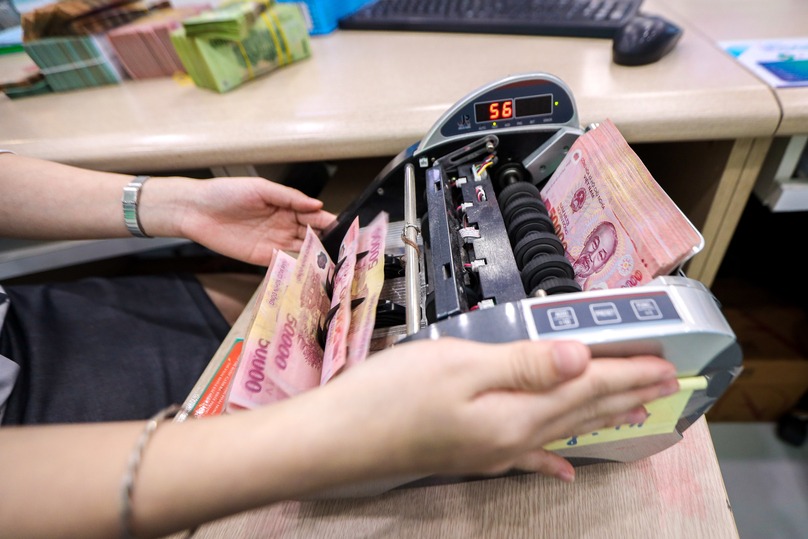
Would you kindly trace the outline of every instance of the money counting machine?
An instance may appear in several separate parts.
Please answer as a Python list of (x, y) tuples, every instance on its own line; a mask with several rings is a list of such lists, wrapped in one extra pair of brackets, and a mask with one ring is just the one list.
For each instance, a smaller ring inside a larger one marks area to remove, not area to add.
[(380, 301), (375, 331), (400, 331), (402, 341), (450, 336), (492, 343), (526, 339), (577, 339), (589, 345), (594, 355), (625, 356), (649, 352), (666, 358), (678, 366), (681, 394), (650, 410), (646, 424), (628, 425), (558, 442), (549, 448), (577, 465), (609, 461), (628, 462), (657, 453), (680, 440), (684, 431), (709, 409), (741, 371), (741, 353), (734, 334), (706, 286), (681, 274), (658, 277), (641, 287), (581, 291), (550, 220), (537, 200), (538, 189), (554, 172), (575, 140), (586, 131), (579, 127), (575, 102), (567, 86), (553, 75), (538, 73), (508, 77), (475, 91), (449, 109), (422, 140), (397, 155), (321, 238), (334, 258), (346, 228), (357, 215), (364, 226), (382, 210), (388, 213), (397, 241), (388, 240), (385, 279), (403, 281), (405, 290), (394, 298)]

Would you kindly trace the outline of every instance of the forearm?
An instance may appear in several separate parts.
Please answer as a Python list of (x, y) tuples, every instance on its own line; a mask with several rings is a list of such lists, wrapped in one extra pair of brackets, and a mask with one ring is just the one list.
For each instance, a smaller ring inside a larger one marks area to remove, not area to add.
[[(334, 430), (320, 417), (315, 421), (299, 422), (307, 406), (293, 411), (286, 403), (229, 416), (160, 425), (146, 448), (135, 483), (132, 527), (137, 536), (161, 536), (211, 520), (345, 482), (357, 470), (344, 469), (327, 453)], [(143, 425), (142, 421), (111, 424), (10, 428), (0, 430), (0, 529), (11, 536), (49, 536), (110, 537), (120, 534), (121, 484), (127, 462)]]
[[(85, 239), (126, 237), (130, 235), (124, 224), (121, 200), (124, 186), (132, 179), (131, 175), (94, 171), (12, 154), (0, 154), (0, 236), (39, 239)], [(173, 236), (179, 233), (169, 210), (151, 216), (141, 215), (141, 221), (149, 220), (149, 225), (143, 224), (148, 234), (155, 236)], [(157, 198), (172, 194), (166, 190), (167, 185), (155, 186), (147, 183), (141, 194), (141, 205), (157, 204)], [(179, 178), (160, 178), (160, 182), (168, 180), (182, 182)]]
[[(251, 411), (218, 418), (188, 421), (179, 428), (166, 429), (155, 438), (138, 479), (135, 507), (136, 521), (135, 530), (147, 535), (160, 535), (283, 500), (298, 499), (340, 486), (368, 481), (386, 473), (377, 448), (386, 441), (367, 432), (368, 425), (347, 424), (349, 416), (335, 411), (327, 418), (322, 415), (324, 410), (333, 408), (334, 399), (320, 394), (320, 389), (293, 399)], [(218, 422), (208, 429), (210, 419)]]

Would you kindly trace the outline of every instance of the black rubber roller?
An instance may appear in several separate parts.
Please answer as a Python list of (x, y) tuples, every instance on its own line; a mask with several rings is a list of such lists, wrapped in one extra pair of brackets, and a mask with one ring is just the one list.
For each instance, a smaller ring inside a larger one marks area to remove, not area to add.
[(525, 197), (518, 197), (516, 198), (511, 198), (508, 203), (502, 210), (502, 213), (506, 226), (517, 216), (524, 213), (529, 210), (535, 209), (549, 216), (549, 212), (544, 204), (540, 199)]
[(514, 252), (515, 259), (519, 268), (523, 268), (535, 257), (541, 254), (553, 254), (564, 255), (564, 246), (559, 239), (554, 233), (546, 232), (529, 232), (515, 245)]
[(546, 279), (553, 277), (572, 279), (574, 278), (574, 273), (572, 265), (563, 255), (551, 254), (544, 254), (534, 257), (520, 272), (525, 291), (532, 291)]
[(529, 232), (541, 232), (556, 233), (551, 219), (547, 215), (536, 209), (532, 209), (523, 213), (516, 217), (506, 226), (511, 244), (515, 245), (526, 236)]
[(581, 287), (574, 279), (555, 277), (550, 277), (540, 282), (530, 293), (530, 297), (536, 297), (540, 295), (540, 291), (544, 291), (545, 295), (549, 295), (578, 292), (582, 291)]
[(520, 197), (528, 197), (540, 199), (540, 194), (539, 190), (536, 186), (529, 182), (521, 181), (509, 185), (502, 189), (502, 190), (497, 198), (501, 209), (505, 207), (512, 199)]

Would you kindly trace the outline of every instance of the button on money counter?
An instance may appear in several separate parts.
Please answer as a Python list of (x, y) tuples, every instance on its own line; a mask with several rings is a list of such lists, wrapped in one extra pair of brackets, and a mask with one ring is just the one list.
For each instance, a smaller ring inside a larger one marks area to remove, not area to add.
[[(403, 342), (449, 336), (486, 342), (504, 342), (522, 339), (578, 339), (589, 345), (595, 355), (625, 356), (647, 352), (665, 357), (678, 367), (680, 392), (648, 405), (649, 417), (643, 422), (559, 440), (546, 447), (578, 465), (635, 462), (681, 443), (687, 431), (716, 401), (741, 371), (741, 353), (733, 332), (708, 288), (683, 274), (680, 267), (704, 246), (702, 235), (658, 186), (611, 121), (580, 128), (574, 98), (563, 81), (548, 73), (530, 73), (501, 79), (471, 93), (447, 111), (421, 141), (398, 154), (321, 238), (322, 253), (300, 253), (327, 274), (324, 289), (332, 299), (340, 295), (340, 268), (357, 267), (372, 248), (356, 239), (360, 223), (363, 231), (375, 227), (373, 249), (380, 250), (378, 222), (385, 222), (383, 283), (353, 298), (319, 314), (317, 339), (327, 355), (340, 307), (374, 309), (368, 361), (375, 351)], [(215, 399), (210, 390), (226, 384), (210, 382), (231, 375), (241, 349), (233, 347), (229, 362), (213, 363), (184, 405), (184, 416), (206, 414)], [(362, 496), (443, 483), (458, 483), (478, 478), (431, 477), (413, 478), (322, 494), (324, 498)], [(305, 390), (293, 378), (272, 380), (288, 397)]]

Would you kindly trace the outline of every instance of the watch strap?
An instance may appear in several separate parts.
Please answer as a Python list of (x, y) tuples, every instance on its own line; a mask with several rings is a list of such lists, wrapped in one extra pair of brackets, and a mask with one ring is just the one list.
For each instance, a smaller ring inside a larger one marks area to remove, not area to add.
[(134, 178), (124, 187), (122, 200), (124, 221), (127, 228), (133, 236), (145, 238), (151, 237), (143, 229), (139, 220), (138, 207), (141, 189), (145, 182), (150, 176), (140, 175)]

